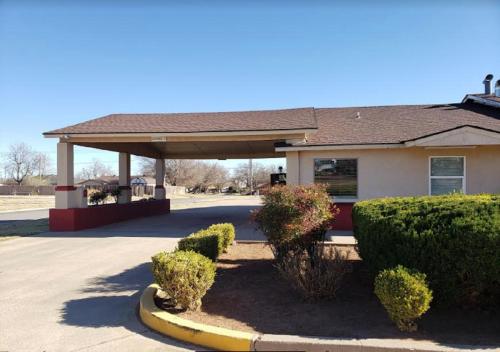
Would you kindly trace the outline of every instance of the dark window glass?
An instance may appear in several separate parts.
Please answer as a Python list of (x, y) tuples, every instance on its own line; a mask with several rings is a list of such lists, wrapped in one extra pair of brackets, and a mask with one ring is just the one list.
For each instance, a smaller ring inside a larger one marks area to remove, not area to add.
[(329, 194), (339, 198), (357, 198), (357, 159), (314, 159), (314, 182), (326, 184)]

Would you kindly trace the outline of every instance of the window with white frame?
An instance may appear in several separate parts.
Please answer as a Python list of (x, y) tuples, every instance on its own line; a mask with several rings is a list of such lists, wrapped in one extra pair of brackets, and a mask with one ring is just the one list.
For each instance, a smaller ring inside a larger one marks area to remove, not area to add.
[(338, 199), (356, 199), (358, 194), (358, 183), (357, 178), (358, 172), (357, 167), (357, 159), (314, 159), (314, 183), (321, 183), (326, 185), (328, 193)]
[(457, 192), (465, 193), (465, 157), (461, 156), (438, 156), (434, 157), (430, 157), (430, 168), (429, 193), (432, 195), (439, 195)]

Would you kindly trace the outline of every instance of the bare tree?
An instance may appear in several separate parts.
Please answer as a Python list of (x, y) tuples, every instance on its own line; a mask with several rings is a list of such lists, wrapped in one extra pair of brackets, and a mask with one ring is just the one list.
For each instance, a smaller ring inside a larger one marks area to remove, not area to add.
[(249, 163), (242, 163), (233, 171), (232, 180), (235, 185), (239, 187), (244, 187), (250, 189), (250, 183), (251, 181), (254, 189), (259, 185), (267, 184), (270, 183), (270, 174), (278, 171), (278, 166), (273, 164), (271, 165), (264, 165), (260, 163), (256, 163), (254, 162), (252, 166), (253, 170), (250, 174)]
[(10, 145), (9, 150), (5, 155), (5, 160), (4, 162), (5, 166), (6, 176), (10, 178), (15, 181), (19, 185), (21, 185), (25, 179), (33, 173), (34, 165), (34, 153), (31, 147), (24, 143), (20, 143), (16, 144)]
[(113, 172), (110, 167), (106, 165), (96, 158), (94, 158), (88, 167), (82, 168), (81, 172), (78, 174), (78, 178), (85, 179), (85, 180), (96, 179), (103, 176), (109, 176), (113, 174)]
[(33, 164), (34, 169), (34, 173), (41, 179), (45, 176), (48, 175), (52, 166), (52, 161), (49, 155), (45, 153), (41, 152), (36, 152), (34, 155), (34, 166)]
[(197, 162), (194, 160), (186, 160), (182, 159), (176, 160), (172, 160), (168, 159), (170, 160), (166, 160), (166, 168), (165, 172), (166, 182), (174, 186), (178, 185), (183, 186), (189, 183), (191, 183), (194, 176), (195, 169)]
[(155, 160), (149, 158), (143, 157), (139, 159), (140, 169), (140, 171), (141, 175), (146, 176), (153, 177), (155, 174)]

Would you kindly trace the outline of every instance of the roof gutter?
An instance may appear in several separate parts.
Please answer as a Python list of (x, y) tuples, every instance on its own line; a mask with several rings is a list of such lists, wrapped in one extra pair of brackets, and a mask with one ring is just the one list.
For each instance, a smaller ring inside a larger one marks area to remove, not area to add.
[(292, 146), (276, 147), (274, 151), (279, 152), (305, 151), (313, 151), (336, 150), (343, 150), (366, 149), (387, 149), (402, 148), (407, 147), (403, 144), (399, 143), (388, 143), (386, 144), (355, 144), (333, 145), (312, 145)]
[(309, 128), (307, 129), (291, 129), (269, 130), (246, 130), (238, 131), (192, 132), (155, 133), (147, 132), (127, 133), (129, 132), (101, 133), (56, 133), (46, 132), (42, 134), (46, 138), (57, 138), (100, 137), (106, 138), (119, 137), (150, 137), (155, 139), (173, 137), (185, 137), (189, 136), (196, 137), (204, 137), (208, 136), (212, 137), (223, 136), (254, 135), (285, 135), (293, 133), (313, 133), (317, 131), (317, 128)]

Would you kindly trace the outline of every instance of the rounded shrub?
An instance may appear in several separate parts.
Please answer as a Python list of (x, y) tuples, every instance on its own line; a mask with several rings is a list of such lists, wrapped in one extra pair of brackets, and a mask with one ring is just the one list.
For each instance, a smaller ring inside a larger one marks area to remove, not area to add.
[(357, 241), (360, 256), (374, 277), (381, 270), (401, 265), (426, 273), (430, 288), (434, 291), (435, 305), (446, 306), (451, 304), (460, 305), (476, 305), (493, 306), (498, 305), (500, 292), (500, 195), (458, 195), (386, 198), (362, 201), (355, 204), (353, 210), (354, 235)]
[(223, 250), (226, 251), (229, 247), (234, 242), (236, 233), (234, 225), (230, 223), (221, 223), (219, 224), (214, 224), (208, 227), (207, 230), (210, 231), (214, 231), (220, 233), (223, 237)]
[(273, 186), (264, 197), (264, 203), (262, 208), (253, 214), (258, 227), (263, 232), (272, 248), (278, 261), (284, 258), (289, 250), (309, 250), (312, 254), (312, 249), (318, 241), (323, 240), (326, 232), (333, 222), (335, 211), (324, 185), (309, 185), (307, 186)]
[(389, 316), (396, 324), (401, 331), (415, 331), (417, 327), (415, 320), (422, 316), (429, 308), (432, 300), (432, 292), (427, 286), (425, 279), (425, 274), (417, 272), (411, 272), (402, 266), (398, 266), (393, 269), (387, 269), (380, 272), (375, 279), (375, 293), (386, 310)]
[(212, 285), (214, 281), (216, 268), (214, 263), (206, 257), (193, 251), (176, 251), (171, 253), (167, 252), (161, 252), (152, 257), (152, 270), (155, 281), (166, 294), (179, 306), (183, 309), (196, 310), (201, 307), (201, 300)]

